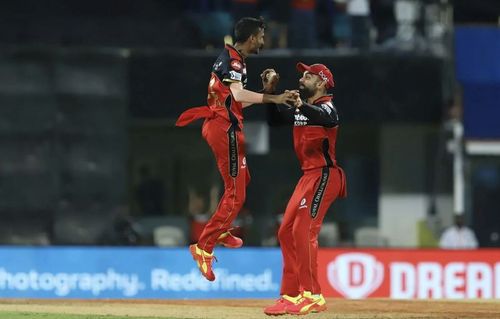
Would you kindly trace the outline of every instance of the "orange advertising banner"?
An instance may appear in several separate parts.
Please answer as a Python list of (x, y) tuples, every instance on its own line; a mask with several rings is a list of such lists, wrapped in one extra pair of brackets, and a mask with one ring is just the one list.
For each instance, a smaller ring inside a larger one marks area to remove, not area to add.
[(341, 297), (353, 299), (372, 298), (417, 299), (455, 299), (500, 298), (500, 249), (462, 250), (418, 250), (368, 249), (353, 250), (335, 249), (320, 249), (318, 256), (318, 275), (323, 294), (327, 297)]

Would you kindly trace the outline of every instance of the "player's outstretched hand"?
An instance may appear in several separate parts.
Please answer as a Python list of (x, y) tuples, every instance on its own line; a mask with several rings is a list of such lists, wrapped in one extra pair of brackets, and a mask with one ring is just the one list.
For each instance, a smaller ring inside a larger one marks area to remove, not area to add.
[(285, 92), (277, 96), (277, 100), (276, 103), (279, 104), (285, 104), (291, 107), (294, 107), (295, 104), (297, 99), (297, 93), (293, 91), (285, 91)]
[(293, 95), (294, 101), (291, 106), (290, 104), (289, 106), (297, 108), (299, 108), (302, 106), (302, 102), (303, 103), (298, 90), (285, 90), (285, 93), (287, 93), (291, 94), (292, 97)]
[(279, 74), (273, 69), (265, 69), (261, 74), (262, 83), (263, 87), (263, 91), (266, 93), (272, 93), (276, 91), (276, 87), (279, 81)]

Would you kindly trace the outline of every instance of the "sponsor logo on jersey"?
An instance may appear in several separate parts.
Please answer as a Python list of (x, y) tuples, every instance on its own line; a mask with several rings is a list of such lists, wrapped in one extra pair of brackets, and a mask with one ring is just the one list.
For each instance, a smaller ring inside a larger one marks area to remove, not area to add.
[(233, 127), (228, 131), (229, 147), (229, 173), (231, 177), (237, 177), (238, 173), (238, 151), (237, 138), (236, 131), (234, 127)]
[(236, 60), (232, 60), (230, 63), (231, 66), (234, 70), (239, 71), (242, 69), (242, 65), (240, 61)]
[(317, 216), (319, 209), (323, 196), (329, 177), (329, 169), (327, 168), (323, 168), (322, 173), (321, 179), (318, 187), (312, 200), (311, 213), (310, 211), (311, 216), (313, 219)]
[(328, 82), (328, 77), (323, 73), (325, 72), (321, 71), (320, 70), (319, 75), (322, 79), (323, 81)]
[(222, 64), (222, 61), (217, 61), (219, 62), (215, 62), (213, 66), (213, 68), (215, 71), (219, 70)]
[(241, 81), (242, 79), (242, 74), (232, 70), (232, 71), (229, 72), (230, 78), (232, 80)]
[(332, 110), (333, 112), (331, 104), (327, 103), (323, 103), (325, 104), (321, 104), (321, 108), (325, 110), (328, 114), (331, 114)]
[(294, 116), (295, 121), (294, 122), (294, 126), (304, 126), (308, 125), (308, 123), (309, 119), (307, 117), (300, 113), (295, 113)]
[(307, 208), (306, 201), (306, 200), (307, 199), (303, 198), (300, 203), (299, 209)]

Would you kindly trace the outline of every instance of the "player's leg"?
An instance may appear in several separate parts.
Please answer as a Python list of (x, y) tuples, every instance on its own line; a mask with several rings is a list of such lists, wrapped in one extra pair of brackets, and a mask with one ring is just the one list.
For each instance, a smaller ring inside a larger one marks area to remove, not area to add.
[[(212, 270), (213, 250), (218, 240), (228, 229), (242, 207), (245, 200), (248, 175), (244, 161), (244, 138), (242, 132), (233, 127), (226, 131), (224, 124), (215, 119), (205, 120), (203, 128), (203, 135), (210, 146), (216, 159), (219, 170), (224, 182), (224, 193), (220, 201), (216, 210), (201, 233), (198, 243), (190, 246), (190, 251), (197, 264), (200, 271), (205, 278), (211, 281), (215, 280), (215, 275)], [(228, 240), (227, 236), (222, 240)], [(229, 239), (236, 239), (229, 236)]]
[(294, 242), (296, 247), (297, 261), (299, 272), (299, 281), (303, 291), (303, 299), (295, 305), (287, 308), (288, 313), (297, 314), (303, 314), (311, 312), (318, 312), (326, 309), (326, 303), (321, 293), (321, 288), (318, 281), (317, 274), (317, 267), (318, 237), (322, 222), (328, 209), (339, 193), (340, 187), (340, 175), (338, 170), (325, 168), (307, 176), (306, 180), (308, 189), (306, 197), (306, 201), (310, 204), (306, 212), (297, 215), (293, 228), (293, 234)]
[(300, 288), (298, 274), (296, 250), (293, 238), (293, 227), (297, 214), (301, 213), (305, 206), (301, 202), (305, 195), (305, 189), (304, 176), (299, 181), (287, 205), (278, 233), (278, 237), (283, 257), (283, 273), (280, 294), (282, 295), (297, 296), (300, 292)]
[(301, 178), (298, 183), (293, 194), (288, 203), (278, 233), (278, 237), (283, 257), (283, 272), (280, 293), (280, 297), (274, 304), (269, 306), (264, 309), (264, 313), (268, 315), (282, 315), (287, 313), (287, 307), (293, 305), (301, 298), (300, 293), (300, 288), (294, 242), (292, 233), (294, 221), (300, 208), (300, 204), (304, 194), (303, 182)]
[(307, 200), (310, 204), (306, 212), (297, 216), (293, 228), (293, 235), (296, 249), (299, 271), (299, 281), (304, 290), (312, 292), (314, 294), (322, 292), (317, 279), (317, 261), (318, 237), (322, 222), (328, 209), (339, 194), (340, 186), (340, 175), (338, 170), (326, 168), (322, 170), (318, 170), (317, 174), (311, 174), (307, 180)]
[(198, 247), (207, 252), (211, 253), (219, 238), (222, 235), (227, 232), (231, 224), (243, 206), (246, 196), (246, 186), (248, 182), (249, 175), (247, 171), (244, 149), (244, 137), (242, 131), (233, 126), (227, 132), (219, 127), (214, 125), (216, 127), (211, 127), (206, 136), (216, 158), (219, 171), (224, 182), (224, 193), (216, 210), (208, 222), (201, 235), (198, 242)]

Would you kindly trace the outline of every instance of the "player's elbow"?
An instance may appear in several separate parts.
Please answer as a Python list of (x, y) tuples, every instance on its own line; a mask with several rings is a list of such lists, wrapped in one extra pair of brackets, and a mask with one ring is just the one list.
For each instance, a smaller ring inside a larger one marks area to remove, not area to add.
[(236, 88), (238, 89), (231, 89), (231, 92), (233, 97), (235, 101), (243, 103), (243, 102), (247, 102), (244, 97), (243, 91), (244, 90)]

